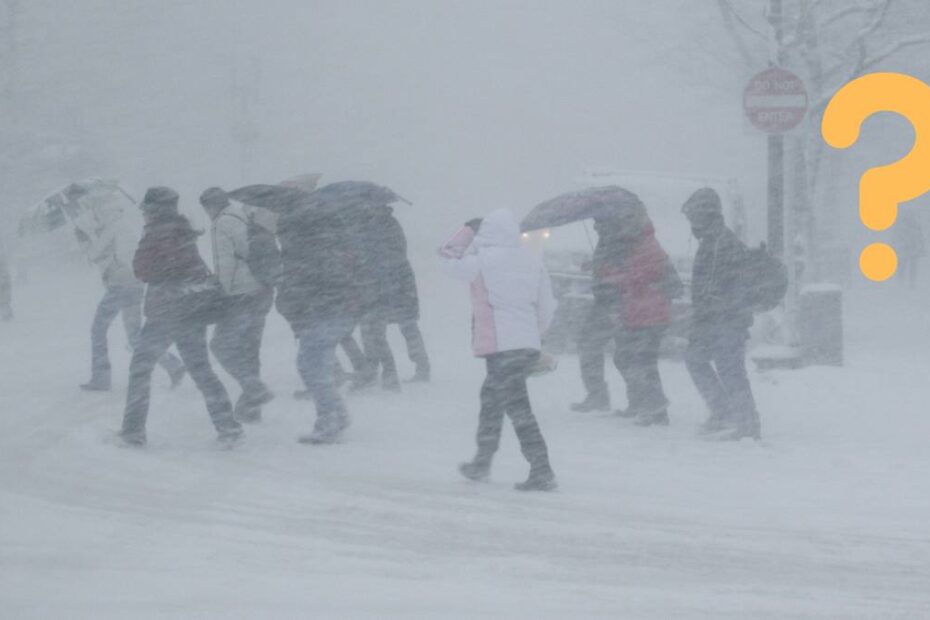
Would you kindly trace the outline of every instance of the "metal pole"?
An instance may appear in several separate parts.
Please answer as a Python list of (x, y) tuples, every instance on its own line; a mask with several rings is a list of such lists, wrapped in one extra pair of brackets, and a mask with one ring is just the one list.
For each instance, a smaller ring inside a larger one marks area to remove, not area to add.
[[(767, 221), (768, 230), (767, 239), (769, 251), (779, 258), (784, 257), (784, 137), (780, 134), (768, 136), (768, 198)], [(770, 0), (770, 12), (769, 19), (774, 30), (776, 49), (776, 61), (780, 66), (783, 61), (783, 23), (782, 0)]]

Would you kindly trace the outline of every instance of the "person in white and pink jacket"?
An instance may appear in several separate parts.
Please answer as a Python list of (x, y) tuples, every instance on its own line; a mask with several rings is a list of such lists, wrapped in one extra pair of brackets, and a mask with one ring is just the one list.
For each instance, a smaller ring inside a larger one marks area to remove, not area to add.
[(524, 455), (531, 467), (528, 479), (514, 486), (519, 490), (552, 490), (556, 488), (556, 480), (550, 465), (547, 446), (531, 408), (525, 381), (540, 359), (541, 339), (554, 315), (556, 303), (552, 293), (550, 278), (540, 258), (530, 250), (522, 247), (518, 224), (510, 210), (495, 210), (482, 220), (472, 220), (439, 250), (444, 269), (449, 275), (470, 283), (473, 312), (472, 331), (474, 355), (486, 359), (487, 375), (481, 389), (481, 403), (476, 456), (470, 461), (460, 465), (460, 472), (471, 480), (483, 480), (489, 476), (492, 459), (498, 448), (505, 413), (511, 418)]

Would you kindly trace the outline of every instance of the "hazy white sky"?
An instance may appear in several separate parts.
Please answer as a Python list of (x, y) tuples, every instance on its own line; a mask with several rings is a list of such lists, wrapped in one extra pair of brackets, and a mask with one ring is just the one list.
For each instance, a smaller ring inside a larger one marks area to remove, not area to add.
[[(356, 0), (351, 2), (282, 0), (79, 0), (67, 3), (37, 0), (25, 4), (21, 29), (20, 103), (25, 120), (52, 132), (84, 138), (106, 164), (100, 176), (118, 176), (137, 191), (150, 184), (173, 184), (191, 201), (204, 186), (279, 180), (302, 171), (322, 171), (330, 179), (365, 178), (388, 184), (415, 201), (433, 223), (507, 204), (522, 212), (553, 193), (571, 187), (571, 179), (587, 167), (603, 166), (739, 177), (755, 203), (764, 182), (765, 138), (747, 131), (740, 105), (745, 78), (712, 0), (561, 1), (549, 0)], [(261, 136), (251, 172), (243, 179), (231, 131), (230, 83), (234, 61), (260, 66), (259, 97), (252, 112)]]

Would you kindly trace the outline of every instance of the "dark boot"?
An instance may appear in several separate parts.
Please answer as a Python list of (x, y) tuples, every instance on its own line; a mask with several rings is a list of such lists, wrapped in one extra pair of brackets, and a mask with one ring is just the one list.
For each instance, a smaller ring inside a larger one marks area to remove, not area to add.
[(80, 388), (85, 391), (111, 391), (111, 380), (110, 371), (94, 373), (90, 381), (80, 385)]
[(414, 375), (410, 378), (405, 381), (407, 383), (426, 383), (430, 382), (431, 378), (429, 369), (425, 369), (418, 367)]
[(382, 390), (397, 393), (401, 392), (401, 387), (399, 379), (396, 374), (387, 374), (383, 373), (381, 383)]
[(482, 461), (475, 460), (459, 464), (459, 472), (466, 478), (473, 481), (482, 481), (487, 480), (490, 474), (490, 461)]
[(117, 439), (122, 445), (130, 447), (143, 447), (146, 443), (146, 434), (144, 430), (140, 431), (132, 431), (122, 430), (116, 434)]
[(698, 430), (698, 435), (713, 435), (729, 429), (733, 429), (733, 425), (725, 416), (713, 414), (703, 423), (702, 423)]
[(571, 410), (578, 412), (605, 411), (610, 411), (610, 402), (609, 393), (605, 391), (596, 391), (588, 394), (586, 398), (582, 401), (571, 405)]
[(531, 468), (530, 474), (526, 481), (514, 485), (515, 490), (522, 491), (552, 491), (558, 488), (555, 476), (550, 467), (548, 465), (543, 467), (538, 467)]
[(647, 413), (642, 413), (638, 415), (634, 423), (635, 425), (644, 427), (658, 425), (665, 426), (669, 426), (669, 419), (666, 408), (659, 411)]
[(261, 407), (254, 404), (244, 393), (237, 401), (235, 405), (233, 414), (235, 419), (239, 422), (252, 424), (261, 422), (262, 416)]
[(219, 430), (217, 439), (221, 446), (227, 448), (232, 448), (244, 441), (244, 431), (238, 423), (234, 425), (236, 426), (230, 425)]

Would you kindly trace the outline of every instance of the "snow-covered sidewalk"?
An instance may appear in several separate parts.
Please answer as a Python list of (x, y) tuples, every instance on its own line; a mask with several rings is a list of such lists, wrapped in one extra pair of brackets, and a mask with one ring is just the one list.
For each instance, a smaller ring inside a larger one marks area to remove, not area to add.
[[(581, 395), (575, 359), (565, 358), (556, 374), (532, 381), (531, 392), (562, 488), (556, 494), (519, 494), (510, 489), (526, 470), (509, 428), (489, 485), (461, 481), (454, 466), (471, 454), (482, 365), (467, 355), (464, 304), (441, 303), (456, 291), (442, 288), (424, 303), (430, 309), (424, 329), (435, 360), (434, 384), (407, 387), (402, 395), (362, 394), (349, 400), (355, 424), (342, 445), (309, 448), (294, 441), (312, 422), (312, 406), (289, 397), (299, 385), (293, 366), (294, 346), (284, 323), (275, 316), (266, 335), (265, 374), (278, 396), (238, 450), (218, 450), (201, 398), (189, 381), (172, 393), (163, 374), (156, 375), (147, 449), (119, 449), (108, 438), (121, 416), (127, 358), (118, 324), (111, 330), (116, 386), (110, 394), (85, 394), (76, 389), (87, 373), (88, 333), (97, 290), (90, 273), (57, 280), (59, 303), (47, 304), (48, 292), (33, 284), (17, 291), (18, 322), (0, 325), (0, 614), (5, 618), (304, 618), (345, 617), (918, 618), (930, 616), (930, 418), (925, 410), (930, 399), (930, 322), (919, 301), (870, 291), (854, 293), (849, 304), (849, 365), (753, 375), (763, 421), (764, 443), (714, 444), (693, 437), (704, 411), (681, 363), (666, 362), (661, 368), (672, 403), (670, 428), (641, 429), (613, 416), (570, 413), (567, 404)], [(613, 372), (613, 394), (622, 405), (622, 386)]]

